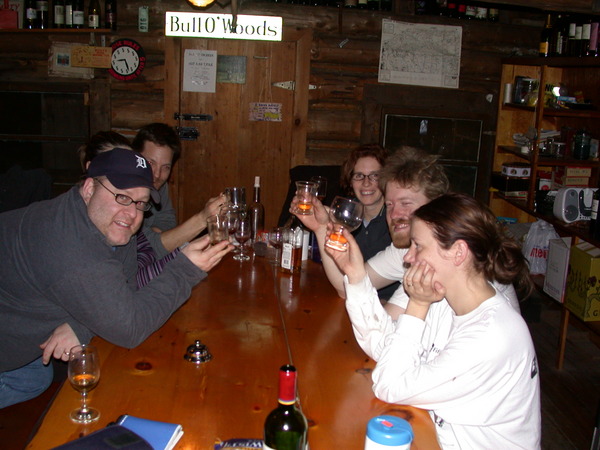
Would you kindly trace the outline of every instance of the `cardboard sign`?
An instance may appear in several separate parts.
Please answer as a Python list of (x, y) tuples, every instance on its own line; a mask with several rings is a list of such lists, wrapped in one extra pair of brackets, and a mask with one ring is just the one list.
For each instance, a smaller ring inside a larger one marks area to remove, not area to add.
[(80, 46), (73, 48), (71, 52), (71, 65), (74, 67), (101, 68), (111, 68), (111, 61), (112, 51), (111, 47)]

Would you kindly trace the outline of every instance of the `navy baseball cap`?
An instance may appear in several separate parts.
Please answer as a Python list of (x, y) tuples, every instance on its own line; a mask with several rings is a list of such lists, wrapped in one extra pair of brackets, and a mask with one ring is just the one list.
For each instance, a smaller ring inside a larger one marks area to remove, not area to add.
[(117, 147), (105, 152), (99, 154), (91, 160), (87, 173), (88, 177), (93, 177), (106, 176), (112, 185), (119, 189), (125, 189), (141, 187), (146, 187), (150, 189), (150, 193), (152, 200), (156, 203), (160, 203), (160, 196), (153, 184), (153, 175), (152, 170), (148, 162), (141, 154), (129, 149)]

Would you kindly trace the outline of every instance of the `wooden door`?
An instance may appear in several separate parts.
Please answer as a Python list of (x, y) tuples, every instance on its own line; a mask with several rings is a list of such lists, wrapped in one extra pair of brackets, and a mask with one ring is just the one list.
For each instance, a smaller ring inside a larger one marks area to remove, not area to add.
[[(171, 182), (173, 197), (180, 222), (202, 209), (208, 199), (216, 195), (228, 186), (245, 186), (248, 204), (252, 198), (254, 176), (261, 176), (261, 199), (266, 211), (265, 226), (270, 227), (275, 225), (285, 199), (289, 182), (289, 169), (304, 161), (306, 141), (306, 125), (311, 31), (285, 30), (283, 42), (268, 42), (218, 39), (166, 38), (167, 85), (165, 91), (165, 118), (173, 126), (196, 127), (199, 133), (198, 140), (184, 140), (182, 156), (175, 168)], [(184, 53), (187, 49), (216, 50), (218, 55), (244, 56), (246, 61), (245, 83), (216, 82), (216, 93), (184, 92), (182, 88)], [(250, 119), (250, 106), (254, 103), (273, 103), (281, 105), (281, 121), (259, 121)], [(211, 121), (174, 120), (175, 112), (183, 114), (204, 114), (212, 116)], [(289, 90), (273, 86), (275, 82), (295, 81), (295, 90)]]

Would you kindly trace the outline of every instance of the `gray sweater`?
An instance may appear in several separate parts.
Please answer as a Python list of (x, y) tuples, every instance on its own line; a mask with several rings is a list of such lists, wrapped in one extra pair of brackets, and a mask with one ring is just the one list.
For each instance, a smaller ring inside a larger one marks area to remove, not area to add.
[(142, 289), (136, 290), (136, 242), (134, 237), (126, 246), (112, 248), (90, 220), (77, 186), (55, 199), (34, 203), (24, 208), (0, 214), (0, 311), (0, 372), (15, 369), (41, 356), (39, 345), (45, 341), (56, 327), (66, 322), (71, 325), (81, 342), (87, 342), (95, 334), (117, 345), (131, 348), (138, 345), (163, 324), (178, 307), (189, 297), (192, 287), (207, 276), (182, 253), (166, 265), (163, 272)]

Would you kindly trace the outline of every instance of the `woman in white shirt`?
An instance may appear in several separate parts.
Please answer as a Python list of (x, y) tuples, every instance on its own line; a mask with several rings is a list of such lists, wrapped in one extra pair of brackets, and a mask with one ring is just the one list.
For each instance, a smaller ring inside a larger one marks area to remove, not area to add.
[[(521, 316), (512, 308), (504, 295), (494, 287), (493, 282), (531, 288), (526, 262), (517, 243), (506, 237), (491, 211), (471, 197), (463, 194), (447, 194), (419, 208), (414, 214), (411, 224), (411, 245), (403, 261), (411, 265), (404, 277), (404, 287), (409, 297), (406, 310), (395, 323), (395, 331), (387, 336), (373, 372), (374, 390), (377, 397), (389, 403), (407, 404), (430, 410), (442, 449), (466, 448), (471, 449), (540, 448), (541, 428), (539, 388), (539, 377), (535, 352), (527, 326)], [(351, 269), (353, 256), (330, 253), (344, 267), (348, 285), (367, 285), (363, 292), (374, 293), (367, 276)]]

